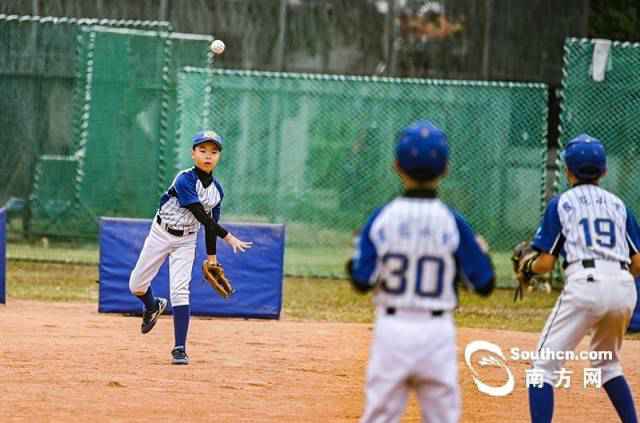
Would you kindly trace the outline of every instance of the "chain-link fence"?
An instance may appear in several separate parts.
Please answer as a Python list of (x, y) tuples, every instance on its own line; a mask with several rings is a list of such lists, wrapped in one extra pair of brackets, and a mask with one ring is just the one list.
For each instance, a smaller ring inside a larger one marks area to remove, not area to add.
[(12, 197), (21, 200), (10, 203), (9, 214), (16, 208), (22, 207), (31, 190), (36, 162), (39, 156), (44, 154), (65, 155), (72, 153), (73, 88), (76, 82), (76, 39), (83, 26), (98, 24), (113, 27), (150, 29), (167, 31), (171, 29), (169, 22), (98, 19), (85, 19), (6, 15), (0, 14), (0, 90), (3, 94), (0, 98), (0, 145), (4, 146), (0, 160), (0, 205)]
[[(95, 237), (97, 230), (97, 217), (106, 215), (113, 216), (146, 217), (153, 213), (155, 203), (175, 173), (174, 143), (175, 123), (176, 91), (176, 70), (186, 65), (207, 66), (211, 58), (207, 47), (213, 38), (209, 36), (91, 26), (82, 28), (78, 37), (78, 63), (74, 96), (73, 153), (71, 157), (41, 157), (38, 164), (33, 189), (31, 209), (31, 233)], [(53, 184), (41, 177), (52, 171), (65, 178)]]
[[(637, 159), (640, 155), (640, 71), (640, 44), (613, 42), (603, 63), (604, 78), (601, 82), (594, 79), (594, 52), (595, 40), (571, 38), (565, 42), (564, 74), (562, 88), (561, 143), (564, 144), (580, 133), (587, 133), (603, 141), (608, 154), (608, 174), (602, 179), (602, 186), (620, 196), (635, 213), (640, 213), (640, 187), (637, 183), (640, 178), (640, 168), (637, 164)], [(566, 188), (566, 181), (562, 181), (561, 186)], [(598, 64), (596, 58), (595, 65), (597, 70)]]
[[(375, 78), (188, 69), (179, 76), (179, 126), (177, 137), (183, 151), (179, 162), (182, 167), (190, 165), (189, 137), (197, 128), (212, 127), (227, 139), (221, 164), (216, 172), (225, 189), (224, 219), (285, 222), (288, 228), (286, 267), (290, 274), (341, 275), (344, 259), (350, 254), (352, 231), (362, 224), (369, 212), (401, 192), (400, 182), (392, 169), (394, 139), (397, 131), (414, 120), (428, 118), (443, 128), (449, 136), (452, 152), (450, 171), (441, 188), (441, 195), (448, 203), (461, 210), (498, 251), (505, 251), (529, 234), (539, 215), (546, 142), (546, 87), (541, 84), (494, 83), (461, 81), (381, 79)], [(202, 110), (202, 103), (208, 99), (209, 111)]]
[[(41, 246), (13, 244), (9, 257), (88, 262), (96, 261), (97, 216), (108, 215), (151, 218), (157, 206), (159, 197), (179, 169), (191, 166), (190, 139), (195, 131), (208, 127), (220, 132), (226, 139), (222, 162), (216, 173), (225, 188), (224, 220), (283, 222), (288, 228), (286, 271), (290, 275), (343, 276), (343, 263), (351, 253), (351, 236), (370, 211), (401, 192), (401, 184), (392, 169), (394, 140), (398, 130), (416, 119), (431, 119), (448, 133), (452, 150), (450, 173), (440, 189), (443, 200), (462, 211), (495, 248), (501, 283), (509, 283), (507, 249), (529, 234), (539, 214), (546, 147), (547, 86), (536, 84), (379, 78), (208, 70), (211, 60), (207, 46), (212, 37), (81, 24), (74, 34), (76, 56), (66, 106), (72, 119), (65, 129), (65, 149), (33, 152), (40, 159), (30, 172), (29, 234), (42, 236)], [(65, 244), (55, 243), (51, 235), (63, 235)]]
[[(344, 259), (350, 255), (352, 234), (371, 210), (399, 194), (402, 188), (392, 168), (394, 139), (398, 130), (416, 119), (431, 119), (448, 133), (452, 152), (450, 172), (440, 188), (441, 198), (464, 213), (493, 246), (501, 284), (510, 283), (507, 250), (517, 241), (530, 236), (542, 205), (546, 151), (547, 87), (539, 84), (379, 78), (273, 73), (208, 69), (212, 60), (207, 45), (213, 37), (173, 33), (167, 22), (155, 22), (0, 16), (0, 86), (3, 90), (0, 141), (5, 153), (0, 159), (0, 203), (8, 202), (10, 244), (8, 257), (96, 263), (97, 216), (152, 217), (161, 194), (179, 169), (191, 166), (190, 137), (198, 130), (211, 127), (226, 138), (222, 161), (216, 172), (226, 191), (222, 221), (283, 222), (288, 226), (286, 273), (299, 275), (342, 276)], [(594, 49), (592, 40), (570, 39), (566, 41), (561, 120), (561, 144), (583, 131), (602, 139), (609, 153), (609, 173), (602, 185), (620, 195), (637, 213), (639, 189), (632, 183), (640, 172), (633, 161), (640, 148), (640, 73), (640, 45), (612, 42), (604, 68), (604, 81), (593, 80)], [(11, 233), (42, 236), (37, 245), (16, 240)], [(50, 235), (63, 235), (62, 242)]]

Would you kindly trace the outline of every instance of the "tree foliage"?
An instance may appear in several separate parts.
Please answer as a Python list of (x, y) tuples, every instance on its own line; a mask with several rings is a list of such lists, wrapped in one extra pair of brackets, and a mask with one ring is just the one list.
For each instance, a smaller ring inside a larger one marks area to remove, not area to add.
[(592, 38), (603, 38), (621, 41), (640, 42), (640, 4), (635, 0), (592, 0), (591, 3), (589, 21), (589, 36)]

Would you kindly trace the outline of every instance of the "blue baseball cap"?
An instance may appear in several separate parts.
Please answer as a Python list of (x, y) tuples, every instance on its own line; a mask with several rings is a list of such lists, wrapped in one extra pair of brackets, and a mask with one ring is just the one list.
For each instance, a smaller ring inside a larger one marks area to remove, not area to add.
[(585, 180), (593, 180), (603, 175), (607, 169), (605, 148), (600, 140), (587, 134), (580, 134), (568, 143), (562, 155), (567, 167), (578, 179)]
[(429, 121), (418, 121), (403, 129), (399, 134), (395, 150), (396, 159), (400, 168), (411, 177), (419, 181), (423, 181), (433, 179), (445, 173), (447, 165), (449, 153), (448, 140), (444, 132)]
[(219, 150), (222, 150), (223, 140), (222, 136), (221, 136), (215, 132), (210, 130), (205, 130), (207, 131), (202, 131), (193, 136), (192, 141), (192, 148), (194, 148), (198, 145), (207, 142), (213, 142), (218, 145)]

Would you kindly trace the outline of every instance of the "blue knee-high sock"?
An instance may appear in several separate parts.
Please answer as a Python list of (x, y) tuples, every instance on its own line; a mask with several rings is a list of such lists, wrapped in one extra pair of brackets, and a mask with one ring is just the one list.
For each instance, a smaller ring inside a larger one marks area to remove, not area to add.
[(190, 305), (179, 306), (173, 307), (174, 330), (175, 340), (175, 346), (184, 346), (186, 350), (186, 339), (188, 331), (190, 316)]
[(544, 383), (542, 388), (530, 386), (528, 390), (529, 394), (529, 404), (531, 420), (532, 423), (550, 423), (552, 419), (554, 407), (554, 397), (552, 384)]
[(603, 385), (620, 418), (623, 423), (636, 423), (638, 422), (633, 399), (630, 389), (623, 375), (615, 378), (610, 380)]
[(156, 308), (156, 300), (153, 294), (151, 286), (149, 286), (149, 287), (145, 294), (140, 296), (135, 296), (144, 304), (145, 308), (145, 310), (155, 310)]

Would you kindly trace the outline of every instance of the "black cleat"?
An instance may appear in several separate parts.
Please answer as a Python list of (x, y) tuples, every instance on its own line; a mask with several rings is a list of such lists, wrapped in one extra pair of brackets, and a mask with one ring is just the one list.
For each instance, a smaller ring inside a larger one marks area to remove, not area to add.
[(186, 353), (185, 349), (186, 348), (182, 346), (178, 346), (173, 349), (171, 353), (172, 355), (172, 364), (177, 365), (185, 365), (189, 364), (189, 358)]
[(141, 327), (141, 333), (146, 334), (152, 330), (161, 314), (163, 313), (167, 305), (167, 300), (164, 298), (156, 298), (156, 309), (151, 311), (144, 310), (143, 315), (143, 319)]

